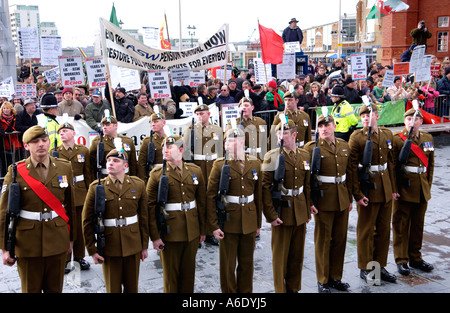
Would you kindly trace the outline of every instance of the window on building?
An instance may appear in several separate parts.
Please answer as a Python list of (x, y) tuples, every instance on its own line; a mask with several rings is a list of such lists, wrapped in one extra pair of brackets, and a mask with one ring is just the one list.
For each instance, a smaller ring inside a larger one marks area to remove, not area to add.
[(438, 23), (438, 27), (449, 27), (449, 16), (445, 16), (443, 17), (439, 17)]
[(355, 40), (356, 30), (356, 19), (352, 19), (348, 18), (349, 19), (343, 19), (342, 22), (342, 29), (344, 32), (342, 37), (342, 41), (345, 42), (352, 42)]
[(448, 32), (438, 32), (437, 41), (437, 51), (440, 52), (444, 52), (448, 51)]

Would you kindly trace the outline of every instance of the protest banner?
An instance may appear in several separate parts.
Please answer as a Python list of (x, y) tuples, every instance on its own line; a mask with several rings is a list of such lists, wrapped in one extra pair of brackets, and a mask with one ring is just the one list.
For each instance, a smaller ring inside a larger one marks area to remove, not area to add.
[(385, 87), (389, 88), (390, 87), (393, 85), (395, 76), (394, 74), (394, 70), (386, 70), (385, 73), (385, 75), (383, 79), (382, 86)]
[(402, 62), (398, 63), (394, 63), (394, 75), (397, 76), (406, 75), (410, 73), (410, 63), (408, 62)]
[(424, 55), (421, 62), (420, 67), (417, 68), (415, 74), (416, 74), (415, 81), (416, 82), (422, 82), (430, 80), (431, 76), (431, 60), (432, 56), (430, 55)]
[(225, 130), (227, 125), (231, 118), (239, 118), (240, 116), (239, 107), (239, 103), (231, 103), (229, 104), (222, 104), (221, 114), (222, 116), (222, 127), (225, 132)]
[(43, 72), (43, 76), (47, 79), (48, 84), (57, 83), (59, 78), (60, 78), (60, 71), (59, 67), (54, 67), (56, 68), (53, 68)]
[(351, 54), (351, 71), (352, 79), (355, 80), (363, 80), (367, 78), (367, 65), (366, 58), (367, 58), (365, 53), (353, 53), (355, 54)]
[(153, 70), (169, 70), (175, 67), (181, 68), (184, 67), (196, 70), (207, 69), (223, 65), (227, 62), (228, 56), (228, 24), (225, 24), (205, 42), (196, 47), (189, 49), (180, 51), (162, 50), (151, 48), (138, 41), (107, 20), (100, 18), (100, 28), (102, 44), (104, 51), (105, 63), (111, 65), (146, 71)]
[(421, 70), (424, 56), (425, 56), (425, 52), (426, 46), (424, 45), (420, 45), (415, 47), (411, 55), (409, 69), (410, 73), (415, 73)]
[(168, 76), (168, 71), (166, 70), (162, 70), (160, 71), (149, 71), (148, 79), (152, 98), (155, 99), (170, 98), (171, 96), (170, 84)]
[(44, 66), (58, 66), (58, 60), (61, 55), (62, 57), (62, 44), (60, 36), (41, 36), (41, 64)]
[(296, 75), (295, 62), (295, 53), (284, 53), (283, 56), (283, 63), (277, 65), (277, 78), (280, 79), (294, 79)]
[[(197, 87), (201, 84), (205, 84), (205, 70), (202, 70), (198, 71), (190, 71), (190, 76), (189, 83), (188, 81), (190, 87)], [(185, 81), (185, 85), (187, 84)]]
[(91, 58), (86, 58), (85, 63), (85, 67), (90, 88), (105, 88), (107, 80), (106, 79), (106, 67), (104, 63), (103, 57), (95, 57)]
[(4, 97), (10, 99), (11, 97), (14, 93), (14, 83), (12, 78), (11, 76), (0, 82), (0, 97)]
[(17, 34), (17, 41), (19, 56), (20, 59), (25, 59), (40, 58), (39, 43), (38, 29), (29, 27), (30, 28), (19, 27)]
[(301, 48), (300, 43), (299, 41), (295, 41), (293, 42), (285, 42), (284, 45), (284, 53), (292, 53), (301, 52)]
[(37, 94), (36, 89), (36, 84), (22, 84), (18, 83), (15, 87), (15, 95), (23, 99), (27, 97), (36, 98)]
[(64, 87), (71, 87), (81, 85), (83, 85), (85, 79), (83, 70), (82, 57), (80, 56), (59, 56), (59, 65), (61, 77), (61, 82)]
[(272, 76), (271, 64), (264, 64), (261, 58), (256, 58), (255, 57), (254, 62), (255, 84), (265, 84), (269, 82), (271, 80)]

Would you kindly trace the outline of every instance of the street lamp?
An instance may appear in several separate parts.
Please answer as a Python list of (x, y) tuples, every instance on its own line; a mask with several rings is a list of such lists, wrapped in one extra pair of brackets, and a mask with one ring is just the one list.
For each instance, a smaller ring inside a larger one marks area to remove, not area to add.
[(188, 25), (187, 29), (189, 30), (188, 34), (191, 38), (191, 49), (193, 46), (193, 37), (195, 36), (195, 32), (196, 28), (195, 25), (191, 26), (192, 25)]

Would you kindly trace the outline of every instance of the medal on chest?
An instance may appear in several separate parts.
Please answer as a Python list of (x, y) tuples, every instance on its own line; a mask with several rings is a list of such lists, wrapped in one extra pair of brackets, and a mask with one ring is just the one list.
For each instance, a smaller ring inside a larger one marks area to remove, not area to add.
[(392, 149), (392, 144), (390, 140), (387, 140), (388, 149)]
[(257, 172), (254, 168), (252, 172), (253, 174), (253, 180), (256, 180), (254, 181), (258, 180)]
[(67, 176), (63, 175), (64, 176), (59, 176), (58, 179), (60, 188), (64, 188), (68, 187), (68, 183)]
[(85, 161), (84, 155), (82, 154), (78, 155), (77, 154), (77, 158), (79, 163), (84, 163)]
[(198, 185), (199, 184), (198, 181), (197, 177), (193, 174), (192, 173), (192, 177), (194, 185)]
[(303, 161), (304, 169), (306, 170), (310, 170), (310, 165), (308, 161)]

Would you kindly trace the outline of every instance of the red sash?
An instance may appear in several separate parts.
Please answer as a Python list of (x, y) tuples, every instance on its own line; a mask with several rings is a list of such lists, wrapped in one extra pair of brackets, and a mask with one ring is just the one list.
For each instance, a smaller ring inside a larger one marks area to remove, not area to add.
[[(62, 204), (56, 197), (56, 196), (47, 189), (42, 182), (30, 176), (28, 171), (25, 166), (25, 162), (17, 164), (17, 168), (18, 172), (25, 181), (32, 189), (40, 199), (46, 203), (49, 207), (68, 223), (69, 220), (69, 219)], [(70, 229), (69, 223), (68, 225), (69, 233)]]
[[(411, 148), (411, 149), (421, 161), (422, 161), (426, 168), (428, 168), (428, 159), (423, 150), (418, 146), (412, 143)], [(405, 135), (404, 134), (400, 132), (399, 135), (403, 140), (404, 141), (407, 139)]]

